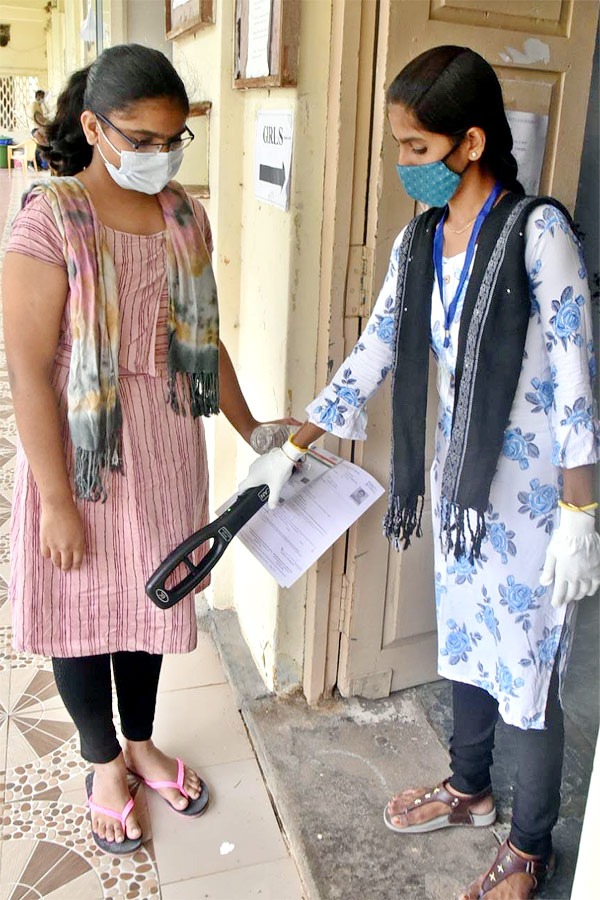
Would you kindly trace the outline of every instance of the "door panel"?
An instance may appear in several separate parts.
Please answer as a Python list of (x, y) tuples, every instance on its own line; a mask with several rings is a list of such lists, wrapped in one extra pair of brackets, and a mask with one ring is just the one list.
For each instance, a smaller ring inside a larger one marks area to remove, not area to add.
[[(506, 109), (524, 111), (548, 116), (548, 129), (539, 193), (544, 194), (553, 193), (552, 186), (555, 181), (555, 166), (558, 149), (559, 130), (564, 82), (562, 73), (546, 71), (538, 69), (517, 70), (502, 66), (495, 66), (495, 70), (501, 82)], [(573, 196), (572, 209), (575, 202)]]
[[(367, 315), (386, 271), (393, 240), (415, 213), (414, 202), (402, 191), (395, 172), (396, 148), (386, 123), (385, 88), (408, 61), (430, 47), (446, 44), (469, 46), (485, 57), (495, 68), (502, 84), (507, 109), (549, 115), (540, 193), (551, 193), (573, 210), (577, 187), (598, 11), (597, 0), (383, 0), (380, 4), (374, 78), (370, 160), (363, 257), (373, 288), (370, 300), (356, 301), (356, 280), (350, 280), (354, 294), (346, 302), (346, 334), (355, 336), (360, 314)], [(406, 553), (396, 553), (382, 536), (381, 524), (387, 502), (385, 497), (372, 507), (349, 533), (346, 568), (348, 594), (342, 619), (338, 686), (343, 695), (359, 694), (374, 697), (437, 677), (431, 510), (426, 501), (423, 538), (414, 541)], [(369, 402), (368, 442), (354, 444), (354, 459), (387, 486), (390, 460), (390, 383)], [(427, 470), (432, 457), (437, 401), (434, 371), (430, 371), (430, 392), (428, 414)], [(361, 260), (356, 250), (352, 259)]]
[(571, 23), (573, 0), (501, 0), (445, 0), (431, 0), (430, 19), (459, 24), (526, 32), (532, 34), (548, 34), (568, 36)]

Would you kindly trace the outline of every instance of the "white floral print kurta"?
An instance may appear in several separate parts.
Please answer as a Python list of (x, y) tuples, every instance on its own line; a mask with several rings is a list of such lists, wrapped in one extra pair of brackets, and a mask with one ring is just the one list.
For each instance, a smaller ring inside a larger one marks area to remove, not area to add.
[[(431, 484), (435, 553), (435, 586), (439, 647), (438, 670), (442, 676), (482, 687), (498, 700), (500, 713), (506, 722), (524, 728), (543, 728), (549, 681), (557, 653), (562, 678), (570, 651), (576, 603), (555, 610), (550, 603), (551, 591), (538, 584), (546, 550), (557, 519), (561, 469), (598, 462), (600, 428), (595, 416), (592, 384), (596, 374), (589, 291), (581, 249), (564, 216), (552, 205), (537, 206), (526, 224), (525, 260), (530, 284), (532, 308), (520, 378), (490, 494), (486, 519), (487, 531), (480, 560), (444, 558), (439, 540), (441, 480), (452, 420), (456, 352), (465, 287), (452, 325), (450, 347), (443, 349), (443, 309), (437, 282), (432, 287), (431, 347), (438, 363), (439, 413)], [(363, 335), (330, 384), (307, 408), (310, 421), (343, 438), (365, 439), (366, 405), (392, 366), (395, 343), (394, 313), (400, 233), (394, 245), (385, 282)], [(449, 304), (457, 287), (465, 253), (443, 261), (444, 303)]]

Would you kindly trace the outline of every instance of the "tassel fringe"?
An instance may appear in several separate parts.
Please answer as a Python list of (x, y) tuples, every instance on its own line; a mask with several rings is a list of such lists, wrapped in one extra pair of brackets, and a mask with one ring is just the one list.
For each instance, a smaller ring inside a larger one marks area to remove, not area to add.
[(390, 497), (388, 508), (383, 524), (384, 534), (393, 544), (397, 551), (401, 548), (405, 550), (410, 546), (412, 536), (416, 535), (419, 539), (422, 535), (422, 519), (425, 495), (421, 494), (411, 503), (398, 497)]
[[(456, 559), (468, 556), (471, 563), (481, 557), (481, 547), (486, 534), (486, 527), (484, 514), (478, 511), (476, 527), (472, 528), (470, 516), (476, 511), (467, 509), (457, 503), (449, 502), (443, 499), (440, 535), (443, 553), (446, 558), (452, 552)], [(411, 503), (398, 497), (390, 497), (388, 508), (383, 524), (384, 535), (392, 542), (396, 550), (408, 548), (414, 535), (419, 539), (422, 535), (422, 521), (424, 502), (424, 496), (420, 495)]]
[(471, 524), (470, 513), (476, 512), (466, 508), (455, 502), (442, 501), (440, 536), (443, 552), (446, 559), (453, 550), (453, 555), (457, 559), (467, 556), (471, 563), (481, 557), (481, 546), (486, 534), (486, 527), (484, 514), (476, 510), (477, 522), (474, 530)]
[[(176, 414), (186, 415), (188, 409), (193, 418), (208, 416), (219, 413), (219, 382), (218, 375), (212, 372), (194, 373), (184, 373), (170, 370), (168, 385), (168, 402)], [(178, 388), (179, 384), (185, 389), (181, 392), (188, 395), (182, 402)]]
[[(114, 471), (124, 474), (121, 440), (121, 432), (120, 427), (111, 434), (108, 447), (102, 450), (90, 450), (79, 447), (75, 448), (75, 466), (74, 481), (76, 498), (93, 501), (105, 502), (107, 497), (104, 475), (106, 471)], [(187, 408), (193, 418), (219, 413), (219, 379), (216, 373), (203, 373), (197, 374), (170, 372), (168, 384), (168, 401), (176, 414), (186, 415)]]
[(75, 451), (75, 470), (74, 477), (75, 493), (77, 498), (95, 502), (99, 501), (106, 502), (107, 494), (103, 479), (103, 473), (107, 471), (116, 471), (124, 475), (120, 432), (116, 432), (111, 436), (108, 448), (103, 451), (88, 450), (78, 447)]

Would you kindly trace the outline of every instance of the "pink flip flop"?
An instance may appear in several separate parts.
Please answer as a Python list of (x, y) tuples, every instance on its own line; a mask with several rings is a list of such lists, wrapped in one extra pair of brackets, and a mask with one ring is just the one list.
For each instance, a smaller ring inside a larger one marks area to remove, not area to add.
[(202, 790), (198, 798), (191, 798), (184, 786), (185, 768), (183, 761), (177, 757), (178, 770), (176, 782), (168, 780), (162, 781), (149, 781), (131, 769), (129, 770), (133, 775), (141, 780), (145, 785), (153, 790), (157, 790), (161, 788), (174, 788), (178, 790), (182, 796), (188, 798), (189, 802), (185, 808), (179, 809), (173, 805), (170, 801), (160, 795), (163, 800), (178, 814), (189, 817), (198, 817), (206, 811), (209, 803), (209, 792), (205, 783), (201, 781)]
[[(98, 805), (93, 800), (93, 773), (88, 773), (85, 781), (90, 813), (90, 825), (92, 821), (92, 813), (95, 812), (109, 817), (119, 821), (126, 835), (126, 821), (134, 807), (134, 801), (131, 796), (121, 813)], [(142, 838), (131, 839), (127, 837), (121, 842), (105, 840), (95, 833), (92, 826), (92, 835), (97, 846), (105, 852), (117, 855), (127, 855), (135, 852), (142, 846)]]

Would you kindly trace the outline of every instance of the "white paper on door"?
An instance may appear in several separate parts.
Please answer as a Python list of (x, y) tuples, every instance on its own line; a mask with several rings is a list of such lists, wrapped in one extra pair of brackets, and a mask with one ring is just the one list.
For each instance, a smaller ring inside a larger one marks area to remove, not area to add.
[[(382, 495), (384, 489), (373, 477), (356, 465), (323, 450), (310, 452), (284, 488), (278, 509), (270, 510), (264, 506), (236, 536), (283, 588), (291, 587), (344, 532)], [(221, 508), (231, 505), (231, 500)]]
[(539, 190), (548, 126), (548, 116), (540, 114), (510, 110), (506, 110), (506, 114), (513, 137), (513, 154), (518, 164), (518, 178), (524, 188), (527, 195), (537, 195)]

